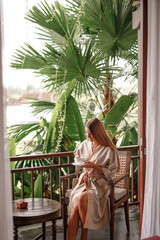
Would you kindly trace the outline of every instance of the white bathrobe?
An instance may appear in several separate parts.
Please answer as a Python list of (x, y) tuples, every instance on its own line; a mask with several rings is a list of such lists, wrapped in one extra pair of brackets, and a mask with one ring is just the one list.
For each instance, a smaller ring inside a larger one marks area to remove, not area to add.
[(87, 161), (91, 161), (96, 164), (102, 167), (103, 173), (102, 175), (94, 169), (90, 169), (90, 172), (94, 175), (99, 175), (89, 179), (91, 180), (86, 188), (85, 182), (81, 183), (81, 181), (85, 173), (88, 169), (84, 169), (79, 178), (78, 183), (71, 193), (69, 204), (69, 213), (71, 212), (72, 204), (73, 200), (77, 197), (86, 189), (88, 194), (88, 204), (86, 218), (85, 222), (83, 227), (89, 229), (98, 229), (102, 227), (109, 222), (110, 218), (110, 209), (109, 200), (110, 188), (109, 184), (107, 180), (112, 179), (114, 175), (118, 168), (118, 162), (116, 153), (110, 147), (100, 146), (97, 147), (93, 153), (92, 150), (92, 145), (89, 140), (85, 140), (76, 148), (74, 152), (75, 156), (75, 162), (78, 157), (83, 158)]

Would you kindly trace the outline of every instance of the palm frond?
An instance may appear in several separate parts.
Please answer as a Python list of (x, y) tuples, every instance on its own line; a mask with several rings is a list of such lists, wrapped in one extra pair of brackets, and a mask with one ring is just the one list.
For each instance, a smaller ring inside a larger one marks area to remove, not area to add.
[[(97, 0), (91, 1), (93, 0), (85, 1), (84, 8), (84, 13), (81, 17), (81, 22), (84, 28), (84, 32), (91, 34), (91, 36), (97, 43), (97, 47), (103, 51), (109, 54), (110, 56), (115, 57), (119, 51), (132, 49), (131, 48), (137, 39), (137, 30), (132, 30), (132, 13), (134, 10), (132, 6), (132, 0), (100, 0), (102, 1)], [(81, 4), (82, 4), (80, 0), (76, 0), (77, 5), (74, 8), (75, 13), (79, 7), (80, 8)]]
[(38, 123), (26, 123), (24, 124), (19, 124), (13, 125), (9, 127), (8, 132), (9, 137), (11, 137), (16, 140), (14, 141), (17, 143), (19, 142), (31, 133), (36, 131), (41, 130), (40, 124)]
[(13, 60), (10, 65), (12, 68), (17, 69), (39, 69), (45, 66), (46, 66), (47, 63), (44, 57), (40, 54), (29, 44), (25, 43), (25, 46), (27, 47), (21, 47), (21, 50), (16, 50), (13, 56)]
[[(49, 62), (47, 59), (53, 59), (55, 65), (45, 67), (39, 70), (39, 74), (47, 76), (43, 81), (43, 82), (47, 88), (51, 91), (54, 89), (59, 90), (60, 93), (63, 90), (64, 86), (73, 79), (76, 79), (75, 92), (79, 95), (83, 93), (89, 94), (93, 89), (97, 89), (102, 85), (103, 85), (106, 79), (107, 72), (116, 70), (114, 69), (116, 68), (108, 67), (106, 63), (106, 59), (102, 54), (102, 53), (97, 51), (94, 45), (92, 45), (92, 42), (88, 40), (77, 46), (73, 42), (68, 40), (67, 43), (58, 53), (54, 51), (55, 49), (50, 45), (46, 45), (47, 49), (42, 52), (46, 56), (45, 59)], [(118, 70), (118, 68), (115, 69)]]
[(30, 108), (31, 106), (32, 111), (31, 111), (33, 115), (36, 115), (40, 113), (46, 114), (52, 112), (56, 104), (57, 103), (41, 100), (40, 100), (36, 98), (32, 98), (26, 97), (25, 99), (29, 100), (24, 103), (29, 105)]
[(53, 43), (60, 45), (64, 43), (65, 43), (66, 39), (73, 39), (77, 38), (77, 33), (79, 37), (78, 28), (78, 27), (75, 23), (75, 22), (71, 20), (70, 16), (60, 4), (57, 0), (54, 7), (53, 4), (50, 5), (45, 1), (38, 4), (38, 8), (37, 6), (33, 6), (32, 10), (30, 10), (26, 17), (28, 20), (38, 25), (39, 34), (43, 40), (46, 39), (52, 42)]

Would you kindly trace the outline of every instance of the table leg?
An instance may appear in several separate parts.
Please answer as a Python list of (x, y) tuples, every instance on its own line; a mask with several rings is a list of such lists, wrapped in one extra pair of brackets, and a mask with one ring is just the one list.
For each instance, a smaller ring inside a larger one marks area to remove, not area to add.
[(46, 227), (46, 223), (42, 223), (43, 238), (41, 239), (45, 240), (45, 239), (46, 231), (45, 233)]
[(52, 240), (56, 240), (56, 220), (52, 220)]
[(13, 226), (14, 240), (18, 240), (18, 229), (16, 225)]

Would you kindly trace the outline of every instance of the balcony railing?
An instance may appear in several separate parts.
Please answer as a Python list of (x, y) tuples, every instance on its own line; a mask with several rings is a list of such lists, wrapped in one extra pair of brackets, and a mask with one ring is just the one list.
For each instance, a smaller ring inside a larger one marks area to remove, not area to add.
[[(65, 174), (69, 174), (74, 172), (74, 167), (72, 164), (74, 158), (73, 152), (63, 152), (59, 153), (54, 153), (38, 155), (33, 155), (21, 156), (11, 157), (9, 161), (18, 163), (17, 162), (21, 161), (22, 166), (26, 161), (31, 163), (35, 160), (40, 161), (49, 160), (50, 165), (40, 166), (33, 166), (33, 164), (29, 167), (13, 169), (11, 170), (12, 182), (12, 198), (13, 200), (19, 197), (25, 198), (27, 193), (25, 192), (26, 188), (25, 184), (26, 180), (25, 177), (25, 173), (28, 173), (30, 185), (30, 197), (34, 198), (35, 181), (38, 175), (40, 179), (41, 190), (39, 195), (42, 197), (47, 197), (53, 199), (58, 196), (57, 200), (61, 201), (62, 188), (60, 178)], [(130, 205), (139, 204), (139, 158), (140, 160), (139, 153), (139, 149), (138, 144), (134, 146), (121, 147), (117, 150), (128, 150), (132, 152), (130, 171), (130, 179), (131, 177), (130, 186)], [(17, 188), (21, 191), (19, 195), (17, 195), (16, 187), (17, 181), (19, 181), (20, 188)], [(58, 190), (55, 186), (55, 182), (58, 182)], [(71, 182), (68, 182), (68, 188), (72, 187), (71, 186)], [(45, 182), (47, 175), (47, 183)], [(19, 180), (16, 179), (18, 175)], [(133, 154), (134, 151), (134, 156)]]

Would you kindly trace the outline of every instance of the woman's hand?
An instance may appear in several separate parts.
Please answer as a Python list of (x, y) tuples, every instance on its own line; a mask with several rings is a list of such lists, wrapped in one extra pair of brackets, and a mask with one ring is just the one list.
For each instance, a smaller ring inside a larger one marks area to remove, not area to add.
[(102, 167), (101, 167), (98, 165), (90, 161), (86, 161), (85, 164), (81, 165), (82, 167), (87, 168), (92, 168), (96, 170), (100, 173), (103, 173)]
[(87, 172), (85, 172), (81, 180), (80, 184), (82, 184), (84, 182), (88, 181), (88, 176)]
[(88, 182), (88, 175), (86, 175), (88, 174), (84, 175), (83, 180), (85, 183)]
[(91, 185), (91, 184), (88, 173), (86, 172), (84, 176), (83, 175), (83, 180), (87, 188), (88, 187)]
[(92, 168), (96, 169), (96, 164), (92, 162), (88, 161), (87, 161), (82, 165), (80, 166), (87, 168)]

